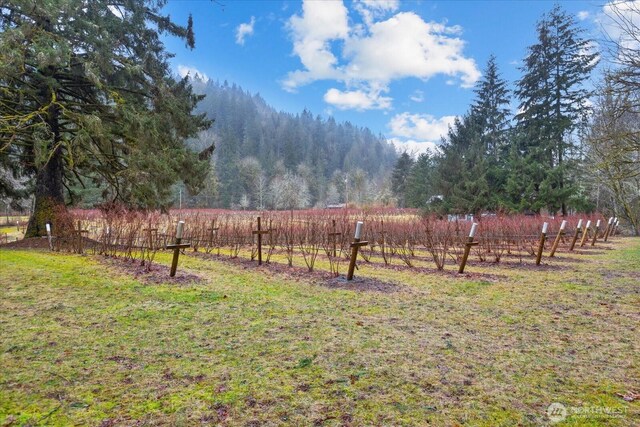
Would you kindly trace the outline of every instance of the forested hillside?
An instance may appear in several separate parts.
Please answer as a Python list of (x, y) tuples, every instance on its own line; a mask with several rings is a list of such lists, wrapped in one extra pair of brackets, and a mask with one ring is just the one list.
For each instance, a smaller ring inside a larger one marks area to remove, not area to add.
[(384, 203), (389, 201), (389, 175), (397, 156), (394, 147), (381, 136), (347, 122), (338, 124), (333, 118), (323, 119), (306, 110), (297, 114), (276, 111), (257, 94), (252, 95), (233, 83), (200, 80), (197, 75), (192, 81), (195, 92), (206, 96), (196, 108), (215, 121), (213, 126), (192, 143), (197, 148), (203, 148), (214, 142), (216, 146), (209, 181), (204, 191), (187, 199), (187, 203), (202, 207), (279, 208), (299, 208), (344, 202), (347, 197), (350, 202), (367, 203)]

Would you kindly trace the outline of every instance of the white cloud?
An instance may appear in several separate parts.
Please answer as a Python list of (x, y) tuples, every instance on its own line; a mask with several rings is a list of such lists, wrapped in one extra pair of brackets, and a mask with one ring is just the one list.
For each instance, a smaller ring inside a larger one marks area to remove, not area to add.
[(393, 117), (388, 124), (391, 131), (391, 136), (388, 140), (393, 143), (395, 147), (401, 151), (414, 152), (417, 154), (428, 151), (435, 152), (439, 151), (439, 145), (443, 136), (446, 136), (450, 125), (454, 123), (456, 116), (445, 116), (438, 118), (428, 114), (413, 114), (405, 112)]
[(394, 137), (400, 137), (431, 141), (440, 141), (442, 136), (446, 136), (449, 126), (454, 123), (456, 116), (445, 116), (438, 118), (428, 114), (413, 114), (406, 112), (396, 115), (391, 119), (388, 125)]
[(254, 34), (255, 17), (252, 15), (249, 23), (243, 23), (239, 25), (236, 29), (236, 43), (240, 45), (244, 45), (245, 37), (252, 35)]
[[(464, 87), (472, 87), (481, 75), (474, 60), (463, 55), (465, 42), (457, 36), (461, 33), (461, 26), (449, 26), (445, 23), (426, 22), (417, 14), (410, 12), (399, 12), (387, 19), (376, 21), (380, 16), (397, 11), (398, 1), (376, 1), (362, 0), (355, 3), (354, 8), (363, 15), (366, 27), (349, 25), (348, 11), (342, 1), (321, 2), (304, 1), (302, 16), (295, 15), (290, 18), (288, 26), (293, 40), (293, 52), (301, 61), (303, 69), (290, 72), (282, 84), (286, 90), (293, 91), (298, 87), (319, 80), (333, 80), (345, 84), (346, 93), (374, 94), (388, 91), (389, 85), (393, 80), (408, 78), (428, 79), (439, 74), (449, 76), (451, 81), (458, 82)], [(362, 103), (354, 103), (359, 109), (380, 108), (380, 103), (372, 102), (368, 108)], [(335, 48), (332, 44), (342, 45), (342, 51)]]
[(293, 51), (299, 58), (306, 70), (299, 70), (289, 73), (287, 78), (284, 82), (285, 89), (292, 91), (302, 85), (321, 79), (336, 79), (340, 78), (340, 72), (335, 67), (338, 61), (331, 51), (329, 42), (333, 40), (345, 39), (349, 34), (348, 11), (342, 2), (334, 1), (327, 2), (311, 1), (304, 1), (303, 6), (303, 12), (302, 16), (295, 15), (290, 18), (288, 25), (293, 37)]
[(395, 12), (399, 7), (399, 0), (355, 0), (354, 4), (354, 8), (362, 17), (366, 25), (369, 26), (373, 23), (374, 19), (379, 18), (390, 12)]
[(458, 38), (452, 38), (445, 35), (447, 27), (442, 24), (424, 22), (420, 16), (410, 12), (399, 13), (387, 20), (373, 24), (370, 29), (370, 36), (351, 38), (345, 41), (344, 55), (349, 61), (346, 71), (348, 80), (358, 80), (387, 82), (408, 77), (417, 77), (425, 80), (438, 74), (460, 77), (464, 87), (472, 86), (481, 77), (474, 60), (462, 56), (463, 41)]
[(341, 91), (332, 87), (325, 93), (324, 98), (325, 102), (332, 105), (341, 110), (352, 109), (358, 110), (360, 111), (372, 109), (387, 109), (391, 107), (392, 98), (383, 96), (381, 95), (381, 91), (370, 91), (366, 92), (361, 90), (347, 91)]
[(399, 7), (399, 0), (356, 0), (355, 3), (361, 6), (374, 11), (392, 11), (390, 12), (396, 11)]
[(624, 49), (636, 49), (640, 48), (640, 37), (638, 37), (637, 30), (640, 29), (640, 0), (632, 1), (613, 1), (604, 5), (602, 11), (595, 20), (602, 26), (605, 33), (610, 39), (618, 43)]
[(389, 138), (388, 141), (393, 144), (396, 149), (401, 152), (407, 151), (410, 154), (418, 155), (422, 153), (428, 152), (435, 153), (439, 151), (439, 146), (433, 142), (427, 141), (406, 140), (402, 140), (398, 138)]
[(180, 64), (176, 67), (179, 75), (184, 78), (188, 75), (191, 78), (195, 78), (197, 77), (204, 81), (208, 81), (209, 77), (204, 73), (200, 71), (196, 68)]
[(589, 18), (590, 16), (590, 12), (588, 11), (579, 11), (577, 14), (578, 19), (581, 21), (583, 21)]
[(411, 96), (410, 94), (410, 100), (414, 102), (419, 103), (424, 102), (425, 98), (424, 97), (424, 92), (420, 90), (415, 90)]

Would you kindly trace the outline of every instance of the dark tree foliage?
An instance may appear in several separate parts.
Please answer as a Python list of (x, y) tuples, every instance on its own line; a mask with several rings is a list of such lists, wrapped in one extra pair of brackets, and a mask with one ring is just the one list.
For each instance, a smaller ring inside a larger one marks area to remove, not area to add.
[(436, 188), (434, 184), (436, 160), (432, 153), (427, 152), (419, 155), (412, 167), (407, 178), (406, 184), (405, 195), (406, 206), (410, 207), (427, 208), (437, 195)]
[(481, 128), (473, 112), (457, 120), (449, 130), (448, 134), (441, 147), (442, 153), (439, 159), (437, 178), (437, 187), (440, 193), (444, 198), (442, 207), (447, 212), (463, 214), (468, 213), (477, 214), (488, 208), (489, 200), (489, 190), (487, 180), (487, 166), (484, 146), (481, 140)]
[(400, 156), (397, 160), (394, 166), (391, 178), (392, 190), (397, 199), (399, 207), (405, 207), (407, 186), (408, 177), (413, 166), (414, 161), (410, 155), (405, 151)]
[(563, 215), (567, 215), (567, 202), (576, 189), (571, 179), (575, 146), (571, 143), (571, 134), (582, 121), (588, 109), (587, 102), (591, 92), (584, 87), (583, 82), (588, 79), (591, 71), (597, 63), (597, 54), (591, 53), (591, 41), (583, 37), (583, 30), (578, 27), (574, 18), (556, 5), (548, 14), (544, 15), (537, 25), (538, 42), (529, 47), (522, 70), (524, 75), (517, 83), (516, 94), (520, 100), (520, 113), (516, 116), (519, 145), (518, 150), (512, 153), (515, 164), (511, 166), (512, 175), (519, 175), (510, 177), (513, 208), (537, 211), (544, 207), (554, 212), (561, 208)]
[(505, 168), (509, 142), (508, 134), (509, 116), (509, 94), (506, 83), (500, 76), (495, 59), (491, 55), (482, 79), (478, 82), (475, 89), (476, 97), (468, 114), (454, 122), (441, 146), (441, 153), (437, 158), (437, 166), (434, 178), (436, 192), (444, 198), (439, 209), (452, 213), (472, 213), (477, 215), (486, 210), (497, 210), (502, 204), (501, 196), (506, 174)]
[[(206, 155), (201, 156), (185, 147), (184, 140), (207, 128), (211, 122), (202, 115), (194, 116), (191, 112), (201, 97), (194, 95), (187, 80), (177, 81), (172, 78), (167, 60), (169, 56), (159, 38), (160, 33), (167, 33), (185, 40), (190, 48), (194, 43), (191, 22), (185, 27), (176, 24), (160, 12), (165, 1), (141, 1), (111, 2), (100, 0), (0, 0), (0, 146), (0, 167), (8, 168), (15, 178), (34, 177), (35, 211), (29, 223), (27, 236), (41, 235), (56, 206), (64, 203), (65, 195), (73, 202), (72, 186), (88, 182), (105, 190), (103, 196), (109, 200), (119, 200), (136, 207), (160, 208), (170, 200), (170, 185), (180, 179), (195, 190), (203, 181), (207, 168)], [(17, 195), (7, 180), (0, 180), (0, 194)]]
[(474, 91), (476, 96), (471, 108), (471, 113), (477, 123), (480, 133), (480, 139), (486, 156), (498, 162), (502, 161), (507, 151), (508, 137), (508, 131), (511, 117), (509, 107), (510, 100), (507, 80), (501, 79), (495, 56), (491, 55), (488, 61), (481, 80), (477, 83)]

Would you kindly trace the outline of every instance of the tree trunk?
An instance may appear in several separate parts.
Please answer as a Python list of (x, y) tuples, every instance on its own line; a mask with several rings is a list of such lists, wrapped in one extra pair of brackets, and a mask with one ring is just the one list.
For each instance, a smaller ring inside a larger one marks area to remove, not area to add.
[(49, 115), (48, 122), (53, 136), (50, 148), (52, 150), (49, 159), (41, 168), (36, 175), (35, 190), (35, 205), (26, 230), (25, 237), (37, 237), (46, 235), (46, 223), (49, 223), (56, 228), (55, 217), (64, 207), (63, 182), (63, 159), (61, 146), (59, 145), (60, 137), (57, 106), (52, 105), (49, 110)]
[(56, 214), (64, 204), (62, 177), (63, 170), (61, 149), (57, 148), (47, 163), (36, 175), (35, 196), (35, 206), (26, 231), (25, 237), (34, 237), (46, 235), (46, 229), (45, 224), (50, 223), (55, 227), (54, 218)]

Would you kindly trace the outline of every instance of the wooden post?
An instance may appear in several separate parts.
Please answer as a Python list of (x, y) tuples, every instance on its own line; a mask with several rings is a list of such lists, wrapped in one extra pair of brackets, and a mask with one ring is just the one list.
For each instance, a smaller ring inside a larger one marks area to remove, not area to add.
[(180, 250), (183, 248), (191, 247), (189, 243), (184, 244), (181, 242), (182, 240), (185, 221), (179, 221), (176, 232), (175, 244), (170, 244), (165, 247), (168, 249), (173, 249), (174, 251), (170, 273), (170, 277), (174, 277), (176, 273), (177, 269), (178, 262)]
[(82, 223), (79, 219), (77, 222), (77, 229), (73, 231), (74, 237), (74, 239), (77, 238), (77, 253), (82, 254), (83, 252), (83, 239), (82, 234), (84, 233), (88, 233), (88, 230), (82, 229)]
[(258, 247), (258, 265), (262, 265), (262, 242), (261, 225), (261, 219), (259, 215), (257, 218), (257, 227), (258, 235), (257, 233)]
[[(51, 225), (48, 223), (45, 224), (48, 239), (49, 247), (52, 252), (53, 250), (52, 240), (51, 229)], [(8, 238), (7, 241), (8, 243)]]
[(583, 234), (581, 240), (580, 246), (583, 247), (585, 244), (589, 234), (591, 222), (592, 221), (588, 220), (583, 231)]
[(614, 218), (614, 224), (612, 228), (612, 232), (611, 232), (610, 236), (612, 236), (616, 235), (619, 225), (619, 221), (616, 216), (616, 218)]
[(578, 236), (582, 231), (582, 219), (580, 219), (576, 227), (576, 230), (574, 235), (570, 246), (569, 251), (573, 251), (578, 238)]
[(610, 217), (608, 221), (607, 227), (604, 236), (604, 241), (607, 242), (609, 236), (612, 228), (613, 227), (613, 223), (614, 217)]
[(560, 228), (552, 246), (552, 248), (549, 257), (554, 257), (556, 251), (559, 244), (561, 238), (565, 233), (565, 229), (567, 222), (566, 220), (563, 220), (561, 224)]
[(336, 229), (336, 221), (334, 218), (332, 221), (332, 232), (329, 232), (328, 235), (332, 242), (333, 248), (333, 257), (337, 256), (336, 244), (337, 244), (336, 238), (342, 234), (341, 232), (337, 232)]
[(591, 246), (595, 246), (596, 241), (597, 239), (599, 228), (600, 228), (601, 220), (597, 220), (597, 221), (594, 232), (593, 238), (591, 242)]
[(265, 234), (269, 234), (271, 230), (262, 230), (261, 227), (261, 218), (259, 215), (257, 218), (257, 230), (253, 231), (252, 234), (257, 235), (257, 240), (258, 240), (257, 244), (258, 248), (258, 265), (262, 265), (262, 235)]
[[(147, 232), (148, 249), (152, 251), (156, 249), (157, 243), (157, 228), (148, 228), (142, 230)], [(151, 227), (151, 225), (148, 226)]]
[(477, 228), (478, 223), (473, 223), (469, 235), (468, 240), (465, 245), (465, 250), (461, 262), (458, 273), (462, 274), (464, 271), (469, 254), (472, 246), (476, 245), (480, 242), (474, 242), (474, 238)]
[(536, 265), (540, 265), (543, 250), (546, 239), (548, 224), (547, 222), (544, 222), (543, 225), (539, 243), (538, 251), (537, 254)]
[(211, 225), (211, 227), (206, 230), (209, 231), (209, 239), (208, 243), (210, 247), (213, 243), (213, 239), (214, 235), (219, 229), (219, 227), (215, 227), (215, 223), (216, 221), (217, 220), (213, 219)]
[(360, 241), (362, 229), (363, 222), (358, 221), (356, 225), (356, 229), (353, 243), (350, 244), (352, 251), (348, 270), (347, 279), (349, 281), (353, 280), (354, 270), (356, 266), (356, 261), (359, 247), (368, 245), (368, 241)]

